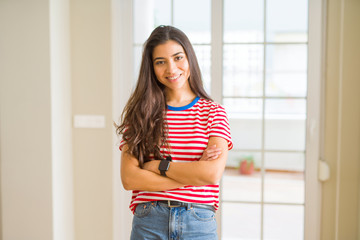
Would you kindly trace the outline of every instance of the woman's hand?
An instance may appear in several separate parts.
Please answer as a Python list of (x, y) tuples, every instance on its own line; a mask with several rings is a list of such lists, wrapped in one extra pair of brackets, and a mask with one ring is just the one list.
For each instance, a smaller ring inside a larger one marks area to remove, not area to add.
[(211, 185), (219, 183), (220, 180), (224, 171), (228, 154), (228, 142), (223, 137), (209, 137), (208, 146), (204, 151), (199, 161), (177, 162), (172, 162), (169, 167), (168, 171), (166, 173), (167, 177), (185, 185), (201, 186), (202, 185)]
[(221, 152), (221, 148), (217, 147), (215, 146), (217, 145), (213, 145), (208, 147), (204, 150), (204, 151), (202, 156), (199, 161), (208, 161), (217, 159), (220, 156)]

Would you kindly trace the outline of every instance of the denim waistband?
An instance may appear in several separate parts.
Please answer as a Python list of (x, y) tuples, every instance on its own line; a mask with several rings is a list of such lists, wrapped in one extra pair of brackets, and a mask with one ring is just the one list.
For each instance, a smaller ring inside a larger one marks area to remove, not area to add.
[(192, 203), (176, 201), (168, 200), (163, 200), (159, 201), (155, 201), (162, 204), (164, 204), (168, 207), (172, 208), (177, 207), (186, 207), (187, 209), (196, 208), (202, 208), (206, 209), (211, 210), (214, 212), (215, 212), (215, 210), (213, 206), (211, 205), (202, 204), (198, 203)]

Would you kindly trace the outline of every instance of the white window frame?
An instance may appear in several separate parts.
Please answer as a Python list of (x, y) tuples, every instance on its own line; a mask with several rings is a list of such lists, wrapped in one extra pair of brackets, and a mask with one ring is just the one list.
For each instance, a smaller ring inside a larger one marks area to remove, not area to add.
[[(305, 200), (304, 239), (320, 239), (321, 203), (321, 185), (318, 179), (318, 162), (321, 155), (320, 151), (321, 131), (322, 122), (321, 121), (321, 116), (323, 89), (323, 70), (324, 56), (323, 56), (325, 28), (324, 27), (325, 21), (323, 8), (324, 4), (322, 0), (308, 0), (308, 58), (308, 75), (307, 108), (306, 137), (305, 167)], [(211, 70), (212, 68), (211, 95), (215, 101), (222, 102), (222, 98), (223, 58), (223, 19), (224, 8), (223, 4), (224, 0), (212, 0), (212, 49)], [(221, 235), (221, 216), (217, 216), (219, 237)]]
[[(323, 76), (324, 68), (325, 10), (325, 4), (324, 0), (309, 0), (308, 51), (308, 81), (307, 104), (306, 140), (305, 209), (305, 228), (304, 239), (309, 240), (320, 239), (321, 195), (321, 184), (318, 180), (318, 161), (321, 155), (322, 117), (324, 89)], [(112, 52), (113, 112), (113, 119), (117, 121), (126, 102), (130, 95), (131, 87), (129, 83), (133, 78), (133, 8), (132, 1), (124, 0), (112, 0)], [(120, 152), (117, 147), (119, 140), (114, 133), (113, 143), (113, 240), (129, 239), (131, 229), (132, 215), (128, 207), (131, 195), (122, 188), (119, 175), (120, 169)], [(211, 94), (215, 101), (222, 102), (222, 81), (223, 41), (222, 37), (223, 29), (223, 0), (212, 0), (212, 5), (211, 32), (212, 36), (211, 45)], [(221, 219), (218, 219), (219, 231), (221, 231)]]

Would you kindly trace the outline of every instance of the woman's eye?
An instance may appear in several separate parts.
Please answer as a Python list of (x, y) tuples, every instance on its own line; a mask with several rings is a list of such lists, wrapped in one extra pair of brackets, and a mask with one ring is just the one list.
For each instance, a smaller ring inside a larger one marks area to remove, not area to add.
[(155, 62), (156, 65), (160, 65), (164, 64), (164, 61), (159, 61)]
[(174, 60), (180, 60), (184, 58), (182, 56), (178, 56), (174, 58), (176, 59)]

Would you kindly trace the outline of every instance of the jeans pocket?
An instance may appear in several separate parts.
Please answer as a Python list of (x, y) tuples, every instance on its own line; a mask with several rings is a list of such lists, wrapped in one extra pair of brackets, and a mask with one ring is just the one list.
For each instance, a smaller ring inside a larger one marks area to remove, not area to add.
[(215, 219), (215, 215), (214, 211), (210, 210), (211, 209), (197, 208), (196, 207), (191, 209), (191, 212), (194, 218), (195, 217), (197, 220), (202, 221), (211, 221)]
[(145, 202), (147, 203), (142, 203), (138, 204), (135, 210), (134, 215), (137, 217), (142, 218), (147, 216), (151, 212), (152, 206), (150, 202)]

